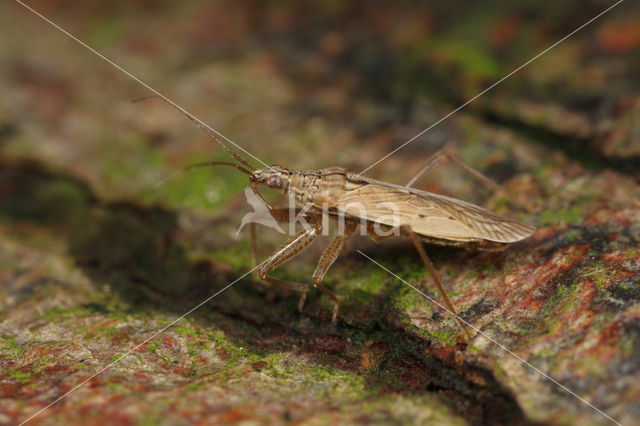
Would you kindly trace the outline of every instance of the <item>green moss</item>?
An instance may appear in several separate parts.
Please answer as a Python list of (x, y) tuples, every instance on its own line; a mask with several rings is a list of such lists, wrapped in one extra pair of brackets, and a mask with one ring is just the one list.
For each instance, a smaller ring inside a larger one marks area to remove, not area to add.
[(249, 352), (243, 347), (235, 345), (231, 340), (227, 338), (221, 330), (214, 330), (209, 334), (210, 340), (214, 342), (214, 346), (222, 348), (229, 359), (225, 359), (226, 366), (234, 366), (243, 361), (247, 357), (249, 356)]
[(88, 43), (95, 48), (99, 49), (116, 42), (118, 38), (122, 37), (126, 28), (125, 21), (121, 17), (111, 16), (107, 16), (95, 21), (87, 27), (90, 31), (84, 36), (88, 39)]
[(502, 367), (500, 362), (496, 361), (493, 365), (493, 371), (496, 377), (502, 381), (503, 383), (507, 383), (509, 382), (509, 378), (506, 372)]
[(102, 144), (109, 147), (99, 158), (100, 162), (99, 167), (103, 177), (105, 189), (108, 193), (121, 194), (123, 190), (136, 197), (141, 197), (149, 202), (145, 196), (156, 192), (152, 186), (140, 187), (131, 185), (131, 182), (145, 182), (147, 176), (156, 169), (162, 169), (161, 165), (165, 163), (161, 152), (155, 149), (143, 138), (139, 134), (120, 136), (109, 133), (103, 135)]
[(441, 330), (431, 331), (430, 330), (429, 335), (434, 339), (449, 345), (453, 345), (456, 343), (456, 339), (459, 334), (459, 330), (455, 329), (450, 331), (439, 329)]
[(357, 272), (359, 278), (353, 280), (347, 277), (350, 283), (354, 283), (357, 289), (370, 294), (376, 294), (383, 290), (388, 289), (390, 282), (390, 276), (379, 268), (371, 269), (373, 268), (368, 268), (365, 270), (359, 269)]
[(532, 172), (535, 180), (538, 184), (540, 186), (544, 188), (549, 188), (554, 186), (553, 180), (552, 176), (554, 176), (558, 169), (563, 167), (563, 165), (559, 164), (553, 156), (550, 156), (540, 163)]
[(511, 207), (511, 200), (509, 196), (505, 195), (499, 195), (497, 199), (495, 201), (495, 206), (494, 210), (498, 212), (504, 211), (505, 210)]
[[(209, 168), (200, 168), (181, 174), (176, 175), (161, 183), (161, 186), (145, 188), (142, 198), (152, 202), (161, 199), (171, 207), (182, 208), (188, 207), (211, 211), (215, 211), (228, 202), (229, 198), (242, 196), (243, 190), (248, 184), (247, 175), (222, 167), (211, 167)], [(204, 157), (200, 155), (189, 158), (185, 165), (199, 163), (205, 161), (229, 161), (227, 154), (218, 152), (214, 157)], [(250, 211), (249, 206), (246, 211)]]
[(582, 276), (587, 277), (593, 279), (599, 291), (607, 291), (605, 288), (605, 283), (611, 279), (612, 271), (608, 269), (601, 263), (592, 263), (582, 271)]
[(372, 268), (359, 269), (354, 271), (347, 271), (337, 268), (331, 271), (330, 281), (335, 283), (334, 288), (343, 298), (340, 309), (342, 313), (352, 312), (356, 313), (365, 309), (377, 300), (382, 294), (386, 294), (392, 291), (398, 284), (393, 282), (391, 278), (383, 271), (376, 267)]
[(89, 316), (90, 313), (87, 310), (80, 306), (72, 306), (70, 307), (55, 307), (49, 310), (44, 313), (44, 317), (54, 322), (59, 323), (68, 320), (75, 320)]
[(584, 367), (587, 371), (589, 375), (597, 377), (601, 377), (607, 373), (607, 366), (603, 364), (602, 359), (596, 356), (591, 356), (585, 359), (579, 359), (575, 362), (580, 366)]
[(537, 353), (536, 356), (544, 357), (548, 357), (550, 358), (555, 356), (558, 352), (558, 348), (554, 347), (548, 347), (540, 349)]
[(186, 339), (186, 343), (188, 354), (192, 356), (196, 355), (200, 351), (207, 350), (208, 345), (208, 341), (205, 334), (198, 332), (194, 335), (189, 335), (193, 337)]
[(116, 394), (120, 394), (124, 392), (124, 387), (121, 383), (115, 382), (107, 382), (106, 385), (106, 387), (113, 390)]
[(33, 372), (37, 374), (39, 374), (44, 371), (45, 368), (53, 362), (53, 357), (50, 355), (46, 355), (36, 360), (33, 365)]
[(355, 373), (347, 372), (328, 365), (314, 365), (293, 357), (287, 353), (269, 355), (265, 359), (269, 365), (261, 371), (279, 383), (279, 389), (290, 389), (290, 396), (295, 396), (301, 394), (314, 394), (316, 398), (322, 400), (346, 397), (361, 396), (363, 392), (368, 393), (374, 389), (367, 388), (366, 382), (363, 377)]
[(393, 294), (393, 303), (396, 308), (403, 312), (410, 312), (416, 309), (423, 309), (427, 311), (432, 311), (428, 300), (423, 296), (410, 287), (403, 284), (403, 286), (396, 289)]
[(18, 360), (22, 358), (24, 351), (17, 343), (15, 339), (11, 338), (4, 338), (0, 337), (0, 351), (2, 352), (3, 356), (13, 360)]
[(485, 53), (487, 51), (474, 46), (468, 39), (459, 41), (458, 40), (444, 41), (436, 47), (447, 57), (452, 64), (458, 67), (466, 74), (479, 78), (493, 78), (497, 77), (501, 69), (500, 64), (491, 56)]
[(22, 382), (26, 382), (32, 377), (32, 373), (30, 372), (21, 371), (13, 369), (10, 369), (8, 373), (11, 378)]
[(583, 235), (581, 229), (577, 228), (569, 228), (565, 233), (564, 238), (565, 238), (567, 242), (572, 243), (578, 242), (582, 240), (583, 239)]
[[(520, 335), (525, 336), (529, 335), (522, 344), (524, 346), (529, 346), (535, 343), (541, 335), (553, 334), (560, 329), (566, 330), (567, 329), (571, 330), (575, 328), (576, 324), (567, 324), (557, 320), (568, 310), (575, 313), (579, 308), (581, 302), (580, 293), (580, 286), (576, 283), (570, 284), (559, 284), (555, 294), (549, 298), (540, 311), (538, 316), (539, 320), (536, 325), (536, 333), (529, 330), (524, 330), (519, 332)], [(548, 354), (553, 355), (553, 353)]]
[(120, 331), (118, 328), (114, 327), (104, 327), (106, 328), (101, 328), (99, 331), (100, 334), (104, 336), (111, 336), (116, 335), (120, 333)]
[(550, 209), (542, 211), (538, 222), (540, 226), (556, 225), (565, 222), (571, 224), (576, 224), (581, 223), (584, 218), (584, 208), (577, 205), (575, 205), (566, 209), (552, 210)]
[[(378, 424), (396, 424), (400, 425), (429, 424), (463, 425), (469, 423), (456, 416), (455, 411), (456, 404), (442, 393), (437, 396), (433, 394), (410, 393), (406, 394), (392, 394), (359, 400), (362, 401), (354, 404), (346, 404), (339, 408), (343, 415), (353, 415), (357, 413), (366, 413), (367, 423)], [(327, 424), (331, 424), (330, 420)]]
[(482, 352), (482, 350), (475, 346), (471, 345), (469, 346), (468, 346), (467, 350), (472, 353), (477, 354), (483, 353)]
[(186, 389), (189, 391), (197, 391), (206, 390), (207, 388), (203, 383), (197, 382), (193, 382), (189, 384), (188, 384), (185, 389)]
[(181, 327), (174, 327), (173, 330), (174, 331), (180, 334), (190, 336), (194, 336), (198, 335), (198, 332), (195, 330), (187, 328)]
[(161, 339), (157, 338), (153, 339), (148, 343), (148, 348), (150, 352), (155, 353), (157, 352), (160, 347), (161, 341)]
[(149, 413), (145, 413), (143, 418), (141, 419), (140, 420), (138, 424), (141, 426), (155, 426), (160, 425), (165, 423), (166, 419), (163, 419), (159, 416), (154, 415)]
[(494, 275), (498, 270), (496, 264), (492, 263), (484, 263), (482, 267), (482, 273), (486, 275)]
[(253, 267), (250, 243), (247, 241), (238, 241), (237, 243), (226, 248), (214, 251), (210, 255), (211, 259), (215, 259), (216, 262), (223, 262), (231, 265), (234, 270), (241, 270), (245, 272)]
[(89, 200), (86, 190), (73, 182), (64, 180), (58, 179), (38, 187), (36, 196), (43, 212), (46, 212), (50, 219), (60, 223), (65, 223), (69, 225), (79, 224), (86, 219)]
[(253, 364), (254, 364), (263, 360), (263, 358), (262, 356), (255, 353), (249, 353), (245, 356), (245, 359), (248, 363)]
[(136, 358), (141, 366), (146, 364), (145, 359), (141, 354), (137, 353), (134, 352), (133, 354)]

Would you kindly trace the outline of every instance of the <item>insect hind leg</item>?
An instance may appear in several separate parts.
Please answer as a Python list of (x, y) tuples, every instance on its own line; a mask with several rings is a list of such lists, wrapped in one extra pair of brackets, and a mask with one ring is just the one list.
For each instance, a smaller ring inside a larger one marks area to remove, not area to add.
[(427, 254), (417, 234), (408, 226), (402, 226), (401, 231), (404, 235), (408, 236), (412, 241), (420, 256), (423, 262), (427, 268), (435, 284), (443, 299), (447, 309), (454, 317), (458, 324), (469, 338), (471, 336), (470, 332), (465, 323), (460, 319), (439, 278), (434, 267)]
[(495, 181), (474, 168), (465, 163), (452, 152), (446, 149), (442, 149), (433, 154), (427, 159), (426, 163), (420, 170), (406, 185), (406, 187), (412, 187), (419, 178), (429, 171), (448, 161), (452, 162), (471, 175), (489, 187), (494, 191), (504, 196), (510, 204), (514, 206), (530, 213), (535, 210), (529, 205), (514, 201), (509, 191)]
[(444, 149), (438, 151), (429, 157), (426, 163), (422, 168), (406, 185), (407, 187), (411, 187), (421, 176), (444, 162), (448, 161), (452, 162), (497, 192), (507, 194), (507, 191), (499, 184), (474, 168), (465, 163), (449, 150)]

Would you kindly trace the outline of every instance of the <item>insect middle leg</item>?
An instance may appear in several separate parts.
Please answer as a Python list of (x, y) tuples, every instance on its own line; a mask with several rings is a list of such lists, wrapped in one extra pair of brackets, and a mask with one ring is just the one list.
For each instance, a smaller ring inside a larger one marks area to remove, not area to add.
[(329, 290), (321, 284), (321, 282), (327, 271), (334, 262), (343, 248), (346, 240), (355, 232), (358, 227), (358, 224), (354, 222), (346, 222), (344, 233), (336, 236), (324, 251), (313, 274), (314, 286), (334, 300), (334, 307), (332, 317), (332, 323), (336, 323), (337, 320), (338, 308), (341, 297), (335, 293)]

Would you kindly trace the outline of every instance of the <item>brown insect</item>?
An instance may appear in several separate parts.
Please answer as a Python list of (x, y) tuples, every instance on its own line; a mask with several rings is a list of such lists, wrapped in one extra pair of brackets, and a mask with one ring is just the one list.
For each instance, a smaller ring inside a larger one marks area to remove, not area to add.
[[(310, 226), (294, 235), (271, 254), (258, 268), (260, 278), (270, 284), (302, 293), (299, 304), (301, 310), (309, 287), (303, 284), (290, 282), (269, 276), (270, 272), (308, 247), (323, 229), (322, 217), (327, 214), (344, 220), (344, 228), (323, 252), (313, 275), (313, 285), (335, 301), (332, 322), (336, 322), (340, 297), (321, 284), (324, 276), (343, 248), (346, 240), (361, 226), (366, 227), (366, 234), (377, 242), (393, 236), (392, 229), (398, 230), (400, 235), (410, 238), (427, 268), (447, 307), (463, 330), (469, 335), (468, 329), (456, 314), (456, 310), (443, 287), (421, 241), (443, 245), (461, 246), (470, 249), (501, 250), (532, 235), (536, 228), (509, 217), (499, 215), (468, 202), (416, 189), (411, 187), (420, 176), (444, 160), (451, 160), (496, 190), (503, 191), (499, 185), (446, 151), (437, 152), (406, 186), (393, 185), (348, 172), (344, 168), (335, 167), (318, 170), (288, 170), (277, 165), (257, 170), (247, 160), (228, 148), (220, 138), (191, 115), (181, 110), (197, 126), (201, 128), (241, 164), (225, 162), (205, 162), (188, 166), (182, 170), (203, 166), (222, 165), (231, 166), (247, 174), (254, 193), (264, 201), (256, 188), (261, 184), (280, 191), (295, 199), (296, 205), (305, 206), (304, 211), (273, 207), (265, 202), (270, 214), (277, 220), (289, 221), (292, 214), (303, 213)], [(254, 259), (257, 264), (255, 228), (252, 222), (251, 241)]]

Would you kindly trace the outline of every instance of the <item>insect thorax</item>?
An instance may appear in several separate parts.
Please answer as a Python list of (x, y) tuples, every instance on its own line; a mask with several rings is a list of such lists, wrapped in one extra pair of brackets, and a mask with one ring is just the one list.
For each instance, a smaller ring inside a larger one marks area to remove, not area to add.
[(310, 204), (318, 208), (336, 208), (342, 194), (345, 192), (347, 184), (347, 173), (345, 169), (336, 167), (311, 171), (301, 171), (293, 172), (290, 178), (288, 189), (288, 195), (295, 197), (296, 202), (301, 206), (305, 206)]

